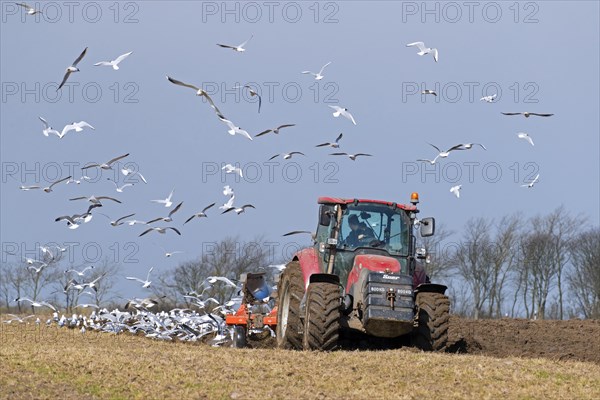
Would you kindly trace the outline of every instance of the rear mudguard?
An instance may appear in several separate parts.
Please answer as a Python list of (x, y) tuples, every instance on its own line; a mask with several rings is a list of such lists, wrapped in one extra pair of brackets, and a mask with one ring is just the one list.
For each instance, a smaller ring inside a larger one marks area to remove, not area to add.
[(310, 278), (312, 274), (318, 274), (322, 273), (319, 263), (319, 257), (317, 252), (314, 247), (310, 247), (301, 250), (295, 255), (294, 260), (300, 262), (300, 267), (302, 271), (305, 288), (305, 292), (310, 282)]

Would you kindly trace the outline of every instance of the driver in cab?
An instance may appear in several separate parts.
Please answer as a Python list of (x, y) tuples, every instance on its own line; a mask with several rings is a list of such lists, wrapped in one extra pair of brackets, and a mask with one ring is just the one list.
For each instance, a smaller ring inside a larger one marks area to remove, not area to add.
[(374, 238), (372, 230), (363, 222), (359, 222), (357, 214), (349, 215), (348, 222), (351, 232), (347, 236), (345, 240), (345, 244), (350, 247), (357, 247), (364, 243), (365, 238)]

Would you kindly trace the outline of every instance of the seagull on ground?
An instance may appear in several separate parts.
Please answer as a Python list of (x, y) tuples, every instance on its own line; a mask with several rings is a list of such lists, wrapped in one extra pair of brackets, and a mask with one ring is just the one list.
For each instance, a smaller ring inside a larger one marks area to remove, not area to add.
[(60, 137), (60, 133), (52, 128), (45, 119), (40, 116), (38, 118), (41, 120), (44, 126), (44, 128), (42, 132), (44, 135), (44, 136), (48, 137), (50, 133), (54, 134)]
[(343, 137), (343, 133), (340, 133), (333, 143), (328, 142), (317, 145), (314, 147), (324, 147), (326, 146), (334, 148), (339, 148), (339, 140)]
[(121, 62), (130, 55), (132, 54), (132, 50), (131, 52), (126, 53), (119, 56), (114, 60), (110, 61), (102, 61), (94, 64), (94, 66), (112, 66), (113, 70), (118, 70), (119, 68), (118, 64)]
[(502, 112), (503, 115), (511, 116), (516, 115), (522, 115), (526, 117), (527, 119), (529, 116), (533, 116), (548, 117), (555, 115), (551, 113), (543, 113), (523, 112)]
[(340, 156), (339, 155), (347, 156), (353, 161), (355, 161), (357, 157), (362, 156), (373, 156), (370, 154), (362, 153), (350, 154), (343, 152), (339, 153), (330, 153), (330, 155)]
[(218, 117), (221, 121), (225, 123), (229, 128), (228, 133), (231, 135), (239, 134), (245, 137), (250, 140), (252, 140), (252, 138), (247, 131), (246, 131), (235, 125), (232, 121), (228, 120), (222, 115), (219, 114)]
[(348, 119), (355, 125), (357, 125), (357, 124), (347, 108), (343, 108), (338, 106), (328, 106), (333, 109), (334, 109), (333, 116), (337, 118), (341, 115), (342, 116)]
[(189, 84), (179, 81), (168, 76), (166, 76), (169, 81), (174, 84), (177, 85), (190, 88), (195, 90), (197, 96), (204, 96), (207, 100), (212, 108), (216, 111), (217, 115), (222, 115), (222, 114), (218, 108), (214, 103), (212, 99), (208, 94), (207, 92), (200, 88), (194, 85)]
[(535, 178), (529, 183), (521, 186), (524, 187), (532, 188), (536, 182), (537, 182), (539, 178), (539, 174), (537, 174)]
[(485, 96), (481, 98), (480, 97), (480, 101), (484, 101), (490, 103), (494, 102), (494, 101), (497, 96), (497, 94), (492, 94), (494, 95)]
[(47, 193), (53, 192), (52, 191), (52, 187), (60, 183), (67, 181), (72, 178), (72, 176), (68, 176), (68, 177), (60, 179), (60, 180), (54, 182), (47, 187), (43, 188), (43, 191)]
[(222, 214), (227, 213), (231, 211), (235, 211), (238, 215), (244, 212), (246, 208), (256, 208), (251, 204), (247, 204), (240, 207), (231, 207), (222, 212)]
[(153, 269), (153, 267), (151, 267), (148, 272), (146, 280), (143, 280), (139, 278), (133, 277), (126, 277), (127, 280), (135, 280), (143, 284), (142, 287), (143, 288), (147, 288), (151, 285), (151, 281), (149, 281), (149, 276)]
[(273, 156), (269, 159), (269, 161), (274, 159), (280, 156), (280, 155), (282, 156), (284, 160), (290, 159), (295, 154), (297, 154), (305, 156), (305, 154), (301, 152), (297, 151), (292, 151), (294, 152), (287, 153), (277, 154)]
[(331, 64), (331, 62), (329, 62), (324, 65), (323, 66), (318, 73), (315, 73), (311, 71), (303, 71), (300, 73), (305, 74), (309, 74), (314, 76), (315, 78), (315, 80), (320, 80), (324, 78), (324, 77), (322, 74), (324, 70), (327, 66)]
[(234, 167), (234, 166), (230, 164), (227, 164), (221, 168), (226, 171), (224, 172), (228, 174), (231, 173), (235, 173), (239, 174), (239, 176), (243, 178), (242, 169), (238, 167)]
[(534, 143), (532, 139), (528, 134), (524, 132), (521, 132), (517, 134), (518, 138), (523, 139), (527, 141), (533, 146), (534, 146)]
[(109, 178), (106, 179), (110, 181), (115, 185), (116, 192), (122, 193), (126, 187), (133, 186), (135, 185), (132, 183), (127, 183), (119, 187), (117, 183), (113, 180)]
[(35, 9), (35, 8), (30, 6), (25, 3), (15, 3), (15, 4), (24, 8), (25, 8), (27, 16), (28, 15), (34, 15), (38, 13), (42, 14), (44, 13), (40, 10)]
[(219, 44), (217, 43), (218, 46), (225, 48), (229, 48), (237, 52), (244, 52), (245, 50), (244, 46), (253, 38), (253, 35), (251, 35), (251, 36), (249, 39), (242, 43), (237, 46), (226, 45), (224, 44)]
[(191, 221), (193, 218), (198, 217), (198, 218), (207, 217), (206, 212), (209, 209), (215, 205), (217, 203), (212, 203), (201, 210), (203, 211), (194, 214), (185, 221), (184, 224), (185, 224)]
[(181, 202), (169, 212), (167, 217), (159, 217), (151, 220), (146, 223), (148, 224), (152, 224), (152, 223), (160, 221), (165, 222), (172, 222), (172, 215), (180, 209), (183, 203), (184, 202)]
[(91, 269), (94, 269), (94, 266), (89, 266), (80, 271), (74, 269), (66, 270), (63, 272), (66, 274), (72, 272), (76, 273), (78, 276), (83, 277), (85, 276), (85, 272)]
[(65, 74), (62, 81), (56, 90), (60, 90), (66, 82), (70, 75), (74, 72), (79, 72), (80, 70), (76, 67), (77, 65), (82, 59), (85, 55), (87, 51), (87, 46), (72, 64), (72, 65), (66, 68), (65, 73)]
[(261, 105), (262, 101), (261, 97), (256, 90), (254, 90), (251, 86), (247, 85), (243, 85), (245, 86), (236, 86), (232, 88), (235, 89), (245, 88), (249, 89), (249, 92), (252, 98), (253, 97), (255, 96), (258, 97), (258, 111), (260, 114)]
[(460, 191), (462, 187), (462, 185), (459, 185), (451, 187), (450, 192), (453, 193), (458, 199), (460, 196)]
[(173, 227), (152, 227), (143, 232), (139, 235), (140, 237), (152, 231), (156, 231), (156, 232), (161, 234), (165, 234), (168, 229), (172, 230), (179, 235), (181, 235), (180, 231)]
[(279, 130), (288, 127), (292, 127), (296, 125), (294, 124), (284, 124), (274, 128), (265, 130), (254, 136), (257, 137), (258, 137), (266, 134), (270, 132), (272, 132), (276, 134), (279, 134)]
[(170, 192), (170, 193), (167, 198), (163, 200), (164, 199), (155, 200), (151, 200), (151, 202), (162, 204), (164, 204), (164, 206), (168, 208), (169, 207), (173, 204), (171, 200), (173, 195), (174, 189)]
[(84, 167), (82, 167), (82, 171), (83, 170), (94, 167), (98, 167), (105, 170), (111, 170), (112, 168), (112, 164), (130, 155), (127, 152), (126, 154), (116, 157), (110, 160), (105, 163), (100, 164), (96, 163), (88, 165)]
[(418, 55), (422, 56), (428, 54), (432, 54), (435, 61), (436, 62), (438, 62), (438, 50), (435, 48), (429, 48), (425, 46), (424, 42), (416, 42), (410, 43), (405, 46), (410, 47), (416, 46), (419, 50)]

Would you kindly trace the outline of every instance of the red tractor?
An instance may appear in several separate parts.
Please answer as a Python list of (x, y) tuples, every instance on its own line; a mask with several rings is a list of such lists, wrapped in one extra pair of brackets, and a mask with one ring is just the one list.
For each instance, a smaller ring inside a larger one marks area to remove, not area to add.
[(418, 259), (426, 259), (425, 251), (417, 251), (413, 228), (418, 225), (422, 237), (434, 235), (434, 218), (417, 219), (418, 193), (412, 193), (410, 206), (385, 201), (320, 197), (319, 221), (313, 245), (296, 253), (280, 276), (278, 285), (276, 339), (279, 348), (314, 350), (334, 350), (341, 347), (379, 343), (383, 346), (409, 344), (425, 350), (442, 351), (446, 348), (449, 318), (449, 298), (445, 296), (446, 286), (431, 283)]

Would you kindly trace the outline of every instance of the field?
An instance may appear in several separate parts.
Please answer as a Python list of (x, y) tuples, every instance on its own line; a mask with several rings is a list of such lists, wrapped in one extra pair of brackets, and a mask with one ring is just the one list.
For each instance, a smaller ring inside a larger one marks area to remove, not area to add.
[(238, 349), (211, 347), (203, 344), (171, 343), (128, 335), (114, 335), (89, 331), (83, 334), (76, 330), (31, 324), (2, 324), (0, 334), (0, 399), (51, 398), (124, 398), (151, 399), (174, 398), (211, 399), (252, 399), (256, 398), (309, 399), (471, 398), (478, 399), (516, 398), (535, 399), (600, 399), (600, 321), (530, 321), (524, 320), (470, 321), (453, 317), (450, 337), (454, 354), (424, 353), (410, 348), (385, 351), (342, 351), (330, 353), (283, 351), (270, 348)]

